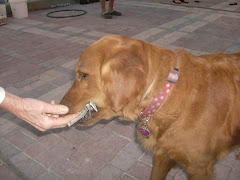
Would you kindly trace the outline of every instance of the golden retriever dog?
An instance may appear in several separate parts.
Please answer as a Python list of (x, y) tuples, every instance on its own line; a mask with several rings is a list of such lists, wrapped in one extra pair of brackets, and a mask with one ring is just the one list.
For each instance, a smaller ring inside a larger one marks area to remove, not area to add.
[[(76, 68), (76, 78), (71, 88), (63, 98), (61, 103), (69, 107), (71, 113), (78, 113), (90, 101), (96, 102), (98, 110), (89, 120), (84, 122), (83, 125), (91, 125), (102, 119), (111, 119), (117, 116), (121, 120), (138, 121), (137, 136), (144, 149), (153, 153), (154, 159), (150, 180), (163, 180), (174, 165), (181, 165), (188, 174), (189, 180), (209, 180), (213, 178), (213, 167), (216, 162), (240, 145), (240, 53), (232, 54), (216, 54), (195, 56), (183, 50), (172, 51), (155, 46), (146, 42), (117, 35), (110, 35), (102, 38), (87, 48), (80, 58)], [(152, 104), (157, 98), (157, 105)], [(170, 86), (169, 90), (163, 90)], [(159, 102), (158, 99), (165, 99)], [(151, 109), (155, 105), (157, 108)]]

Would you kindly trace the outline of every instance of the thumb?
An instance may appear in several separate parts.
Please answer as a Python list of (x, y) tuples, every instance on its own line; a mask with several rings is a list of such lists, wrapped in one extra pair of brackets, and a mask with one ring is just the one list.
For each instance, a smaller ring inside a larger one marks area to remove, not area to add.
[(54, 104), (49, 104), (45, 107), (46, 111), (43, 113), (55, 114), (57, 115), (64, 114), (68, 113), (69, 109), (68, 107), (64, 105)]

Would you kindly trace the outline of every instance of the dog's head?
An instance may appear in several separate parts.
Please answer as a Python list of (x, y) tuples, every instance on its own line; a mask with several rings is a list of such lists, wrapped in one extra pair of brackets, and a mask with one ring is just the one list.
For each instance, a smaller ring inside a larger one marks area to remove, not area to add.
[(88, 125), (96, 123), (99, 119), (109, 119), (115, 116), (122, 115), (126, 117), (131, 117), (137, 116), (136, 107), (140, 100), (139, 94), (145, 89), (147, 81), (148, 67), (148, 63), (146, 55), (146, 47), (142, 41), (132, 39), (120, 36), (108, 36), (101, 39), (87, 48), (80, 58), (75, 70), (76, 74), (75, 80), (71, 88), (63, 98), (61, 103), (69, 107), (70, 111), (69, 113), (76, 113), (82, 110), (82, 109), (90, 100), (96, 103), (98, 111), (90, 120), (84, 123), (84, 124)]

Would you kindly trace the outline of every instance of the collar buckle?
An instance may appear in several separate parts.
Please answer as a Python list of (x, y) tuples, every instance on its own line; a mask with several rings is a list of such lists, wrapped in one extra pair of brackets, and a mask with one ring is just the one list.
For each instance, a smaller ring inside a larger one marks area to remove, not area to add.
[(179, 78), (179, 74), (180, 74), (177, 68), (176, 68), (172, 70), (171, 70), (166, 80), (167, 81), (173, 84), (176, 84)]

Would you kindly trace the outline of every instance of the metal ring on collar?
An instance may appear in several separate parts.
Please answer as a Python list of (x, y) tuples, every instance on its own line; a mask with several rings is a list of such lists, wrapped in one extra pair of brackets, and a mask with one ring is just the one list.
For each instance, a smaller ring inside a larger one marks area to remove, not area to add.
[[(149, 118), (145, 120), (142, 120), (140, 116), (139, 117), (138, 119), (140, 119), (138, 120), (144, 123), (148, 122), (151, 118), (151, 115), (147, 117)], [(142, 113), (142, 112), (141, 111), (141, 113)]]

